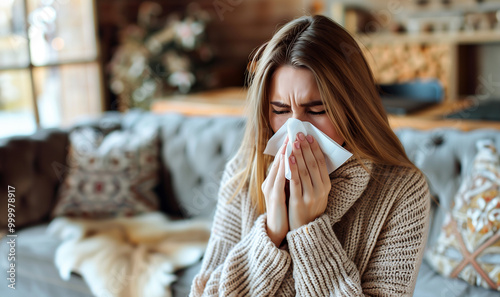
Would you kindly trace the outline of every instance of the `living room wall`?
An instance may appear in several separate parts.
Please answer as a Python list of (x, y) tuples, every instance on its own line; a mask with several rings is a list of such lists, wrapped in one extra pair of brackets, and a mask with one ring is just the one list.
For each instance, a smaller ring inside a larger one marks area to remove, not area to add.
[[(244, 77), (249, 55), (257, 47), (269, 39), (278, 28), (292, 18), (303, 14), (308, 10), (303, 1), (297, 0), (286, 1), (282, 0), (269, 1), (261, 0), (205, 0), (193, 1), (171, 0), (158, 0), (153, 2), (159, 3), (163, 8), (161, 14), (165, 16), (172, 12), (183, 11), (189, 3), (195, 2), (210, 14), (212, 19), (207, 28), (207, 38), (214, 51), (216, 59), (212, 71), (216, 81), (216, 88), (232, 86), (242, 86), (244, 82)], [(97, 14), (102, 62), (104, 66), (110, 61), (115, 49), (119, 43), (119, 30), (129, 24), (137, 22), (137, 12), (140, 5), (146, 1), (134, 0), (97, 0)], [(115, 99), (109, 88), (109, 75), (104, 67), (105, 103), (108, 109), (116, 109), (112, 103)]]

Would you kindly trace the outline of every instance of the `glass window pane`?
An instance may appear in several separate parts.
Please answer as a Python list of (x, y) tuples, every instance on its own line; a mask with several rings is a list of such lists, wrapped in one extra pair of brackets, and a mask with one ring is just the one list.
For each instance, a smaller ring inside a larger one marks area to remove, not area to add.
[(89, 64), (64, 65), (53, 67), (40, 67), (34, 69), (35, 88), (37, 92), (37, 103), (40, 119), (40, 123), (42, 128), (65, 126), (73, 124), (78, 117), (89, 115), (97, 115), (102, 112), (100, 72), (100, 68), (97, 63), (87, 63)]
[(25, 17), (24, 4), (23, 0), (0, 0), (0, 68), (12, 68), (27, 67), (29, 64), (29, 58), (27, 41), (25, 27)]
[(13, 70), (9, 71), (0, 71), (0, 137), (16, 135), (25, 135), (34, 133), (36, 130), (36, 123), (33, 105), (32, 89), (30, 75), (28, 70)]
[(33, 64), (39, 66), (64, 62), (85, 61), (90, 61), (96, 59), (97, 55), (97, 51), (95, 31), (94, 6), (94, 1), (90, 0), (28, 0), (29, 16), (29, 29), (31, 57)]

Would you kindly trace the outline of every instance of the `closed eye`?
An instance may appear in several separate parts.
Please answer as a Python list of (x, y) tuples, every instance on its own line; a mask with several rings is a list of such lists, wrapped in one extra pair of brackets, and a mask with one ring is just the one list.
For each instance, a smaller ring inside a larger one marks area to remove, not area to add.
[(324, 109), (323, 111), (317, 112), (309, 111), (310, 114), (315, 115), (321, 115), (326, 113), (326, 112)]
[(287, 110), (282, 111), (278, 111), (273, 109), (272, 112), (276, 114), (284, 114), (288, 112)]
[[(326, 113), (326, 110), (324, 110), (322, 111), (316, 112), (312, 111), (308, 111), (309, 114), (314, 115), (321, 115)], [(272, 112), (275, 114), (285, 114), (289, 112), (288, 110), (278, 111), (273, 109)]]

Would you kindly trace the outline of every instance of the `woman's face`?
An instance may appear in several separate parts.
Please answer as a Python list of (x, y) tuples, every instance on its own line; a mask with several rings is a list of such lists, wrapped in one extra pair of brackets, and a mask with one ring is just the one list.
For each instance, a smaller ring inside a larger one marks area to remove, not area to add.
[(289, 118), (293, 118), (310, 123), (327, 135), (340, 145), (345, 141), (337, 132), (326, 113), (316, 81), (312, 72), (305, 68), (295, 68), (291, 66), (281, 66), (275, 72), (270, 85), (269, 100), (270, 104), (269, 109), (269, 118), (271, 126), (274, 132), (278, 131)]

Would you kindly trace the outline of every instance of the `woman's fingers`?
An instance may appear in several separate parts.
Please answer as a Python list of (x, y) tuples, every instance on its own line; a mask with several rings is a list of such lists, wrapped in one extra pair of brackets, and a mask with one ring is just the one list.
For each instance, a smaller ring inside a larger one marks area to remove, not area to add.
[(290, 189), (290, 197), (302, 197), (302, 191), (301, 180), (299, 175), (298, 168), (295, 156), (291, 155), (289, 159), (290, 168), (291, 172)]
[(281, 154), (285, 154), (287, 145), (289, 139), (288, 136), (285, 139), (285, 140), (281, 148), (280, 149)]
[(285, 141), (282, 145), (278, 152), (279, 152), (275, 157), (273, 161), (271, 169), (268, 175), (264, 181), (261, 186), (262, 191), (266, 191), (266, 187), (270, 186), (272, 189), (272, 181), (275, 181), (276, 177), (278, 173), (280, 158), (279, 156), (283, 155), (286, 149), (286, 145), (288, 140), (288, 136)]
[(289, 226), (293, 230), (313, 220), (325, 211), (328, 200), (328, 196), (331, 186), (330, 182), (325, 182), (329, 177), (324, 156), (317, 142), (313, 137), (304, 138), (304, 135), (299, 133), (297, 139), (293, 144), (293, 155), (289, 158), (290, 163), (291, 177), (290, 185)]
[(279, 158), (280, 158), (279, 162), (278, 171), (274, 181), (274, 188), (280, 191), (284, 190), (285, 186), (285, 180), (286, 180), (284, 172), (285, 170), (285, 163), (284, 158), (285, 158), (284, 154), (279, 154)]
[(308, 143), (317, 163), (320, 176), (323, 183), (330, 183), (330, 180), (328, 170), (326, 164), (326, 160), (324, 155), (318, 143), (311, 134), (306, 137)]
[(314, 140), (312, 137), (306, 138), (305, 134), (299, 133), (298, 138), (300, 142), (303, 157), (308, 171), (310, 176), (312, 186), (316, 187), (320, 186), (323, 182), (322, 180), (318, 162), (317, 161), (316, 156), (313, 151), (310, 144), (310, 140)]
[(299, 177), (301, 182), (302, 190), (304, 192), (312, 192), (312, 184), (311, 177), (308, 170), (307, 166), (305, 162), (304, 155), (302, 148), (302, 143), (299, 138), (298, 141), (297, 139), (293, 144), (293, 154), (295, 158), (298, 174)]
[(278, 188), (279, 189), (284, 189), (285, 187), (285, 159), (286, 145), (288, 142), (288, 135), (285, 140), (285, 141), (281, 147), (279, 157), (280, 157), (278, 169), (278, 172), (274, 181), (274, 186)]

